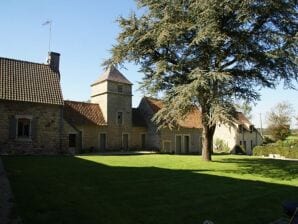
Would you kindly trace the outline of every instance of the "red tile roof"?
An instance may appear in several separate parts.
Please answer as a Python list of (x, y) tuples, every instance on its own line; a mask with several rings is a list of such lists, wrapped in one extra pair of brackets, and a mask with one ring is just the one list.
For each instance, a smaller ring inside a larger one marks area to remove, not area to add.
[(99, 83), (107, 80), (116, 82), (121, 83), (132, 85), (132, 83), (118, 70), (113, 66), (110, 66), (93, 84), (91, 86), (95, 85)]
[[(202, 128), (201, 117), (201, 113), (198, 109), (194, 108), (193, 109), (193, 110), (189, 112), (184, 120), (178, 122), (180, 126), (188, 128)], [(149, 97), (145, 97), (145, 101), (146, 100), (153, 111), (155, 113), (157, 113), (163, 106), (163, 102), (160, 100)], [(245, 116), (242, 112), (236, 112), (235, 120), (237, 124), (241, 124), (250, 127), (248, 126), (252, 125), (251, 123)]]
[(48, 64), (42, 64), (12, 59), (4, 58), (0, 58), (0, 99), (5, 100), (20, 101), (42, 103), (46, 104), (50, 104), (63, 105), (63, 98), (61, 89), (60, 84), (60, 77), (59, 73), (52, 70)]
[(98, 104), (87, 103), (83, 102), (69, 101), (64, 101), (64, 119), (68, 121), (70, 123), (76, 125), (85, 125), (92, 124), (101, 126), (102, 125), (106, 125), (106, 123), (101, 110)]
[[(202, 128), (201, 118), (201, 114), (199, 110), (197, 108), (193, 108), (186, 116), (184, 120), (178, 122), (179, 126), (186, 128)], [(158, 112), (163, 106), (163, 102), (160, 100), (148, 97), (145, 97), (145, 99), (148, 103), (154, 113)]]
[(236, 117), (236, 122), (239, 124), (244, 124), (249, 126), (252, 125), (251, 123), (245, 116), (242, 112), (236, 112), (236, 116), (235, 119)]

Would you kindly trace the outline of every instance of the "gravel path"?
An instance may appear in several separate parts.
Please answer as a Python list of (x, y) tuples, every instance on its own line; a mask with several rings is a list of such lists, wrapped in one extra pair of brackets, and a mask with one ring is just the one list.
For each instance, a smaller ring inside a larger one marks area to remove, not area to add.
[(10, 184), (6, 175), (2, 161), (0, 156), (0, 224), (22, 224), (21, 219), (17, 216), (14, 205), (13, 194), (11, 190)]

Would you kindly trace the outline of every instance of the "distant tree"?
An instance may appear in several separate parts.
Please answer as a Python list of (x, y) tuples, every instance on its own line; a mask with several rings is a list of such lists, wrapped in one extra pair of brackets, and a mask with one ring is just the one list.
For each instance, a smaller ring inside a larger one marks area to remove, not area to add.
[(237, 110), (243, 113), (246, 117), (247, 118), (250, 120), (252, 119), (252, 106), (249, 102), (243, 101), (241, 102), (237, 102), (235, 105)]
[(290, 103), (286, 102), (280, 102), (282, 103), (278, 103), (275, 107), (274, 106), (268, 114), (267, 117), (268, 130), (270, 134), (274, 139), (275, 140), (283, 140), (291, 134), (291, 132), (290, 128), (291, 122), (294, 112), (293, 106)]
[(140, 71), (145, 74), (142, 87), (149, 93), (163, 93), (165, 105), (155, 116), (155, 121), (162, 127), (172, 127), (176, 125), (178, 120), (183, 118), (195, 106), (201, 110), (203, 131), (203, 145), (202, 154), (203, 160), (211, 160), (214, 133), (217, 122), (228, 123), (233, 119), (234, 105), (234, 99), (243, 99), (249, 102), (259, 99), (259, 87), (274, 88), (277, 83), (284, 81), (285, 87), (292, 87), (292, 80), (298, 78), (298, 67), (296, 59), (298, 50), (297, 35), (298, 26), (297, 1), (275, 0), (176, 0), (136, 0), (138, 6), (144, 9), (139, 17), (134, 12), (128, 18), (120, 17), (118, 20), (121, 30), (116, 43), (111, 49), (112, 55), (105, 65), (113, 64), (118, 65), (126, 61), (135, 63), (141, 66)]

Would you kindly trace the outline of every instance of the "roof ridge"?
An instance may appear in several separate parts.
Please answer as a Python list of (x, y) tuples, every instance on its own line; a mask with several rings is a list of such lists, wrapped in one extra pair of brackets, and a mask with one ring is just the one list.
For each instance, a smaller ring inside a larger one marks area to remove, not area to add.
[(96, 103), (86, 102), (81, 101), (69, 100), (64, 100), (64, 102), (68, 102), (77, 103), (85, 104), (98, 105), (98, 106), (100, 105)]
[(148, 99), (164, 102), (162, 101), (164, 100), (160, 99), (153, 97), (149, 96), (144, 96), (143, 98)]
[(4, 57), (0, 57), (0, 61), (2, 59), (7, 60), (19, 62), (31, 64), (35, 64), (40, 65), (49, 66), (49, 64), (45, 63), (32, 62), (30, 61), (19, 59), (10, 58)]

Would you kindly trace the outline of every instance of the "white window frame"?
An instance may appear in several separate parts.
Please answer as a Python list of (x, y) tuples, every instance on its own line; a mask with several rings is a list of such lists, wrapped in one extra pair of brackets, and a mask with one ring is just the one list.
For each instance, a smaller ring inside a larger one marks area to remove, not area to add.
[[(16, 128), (15, 132), (16, 130), (16, 135), (15, 135), (17, 140), (32, 140), (32, 124), (33, 116), (31, 115), (15, 115), (16, 123), (16, 127), (14, 128)], [(19, 136), (18, 133), (19, 119), (28, 119), (30, 121), (29, 132), (29, 136), (27, 137), (23, 136)]]

